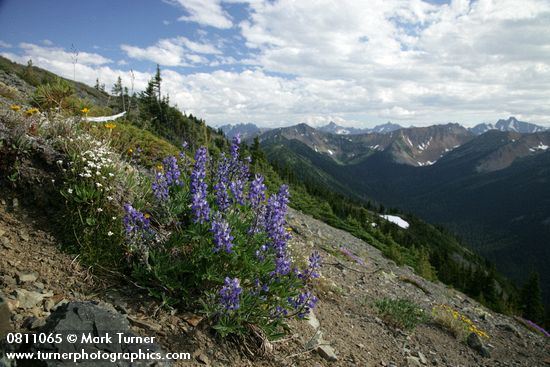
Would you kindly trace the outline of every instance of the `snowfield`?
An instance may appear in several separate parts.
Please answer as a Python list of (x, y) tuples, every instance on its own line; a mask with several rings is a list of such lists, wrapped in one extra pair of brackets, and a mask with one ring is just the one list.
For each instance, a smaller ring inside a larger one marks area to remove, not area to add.
[(391, 215), (381, 215), (379, 216), (395, 224), (404, 229), (408, 229), (410, 225), (409, 224), (408, 222), (397, 216)]

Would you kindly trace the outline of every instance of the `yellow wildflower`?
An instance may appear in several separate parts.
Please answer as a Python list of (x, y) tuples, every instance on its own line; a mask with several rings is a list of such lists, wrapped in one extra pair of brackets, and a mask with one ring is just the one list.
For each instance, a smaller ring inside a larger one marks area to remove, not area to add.
[(131, 148), (128, 149), (128, 154), (133, 154), (133, 149)]
[(25, 114), (28, 116), (32, 116), (34, 114), (39, 112), (38, 108), (30, 108), (25, 111)]
[(163, 169), (163, 165), (159, 164), (155, 167), (160, 171), (163, 171), (164, 167)]
[(114, 129), (116, 126), (116, 124), (112, 123), (108, 123), (104, 124), (104, 127), (108, 129)]
[(148, 219), (150, 218), (150, 214), (146, 213), (145, 212), (144, 216), (147, 220)]
[(10, 109), (14, 111), (19, 111), (21, 108), (21, 106), (16, 104), (14, 104), (10, 106)]
[(79, 111), (84, 114), (85, 114), (89, 113), (90, 109), (87, 107), (85, 107)]

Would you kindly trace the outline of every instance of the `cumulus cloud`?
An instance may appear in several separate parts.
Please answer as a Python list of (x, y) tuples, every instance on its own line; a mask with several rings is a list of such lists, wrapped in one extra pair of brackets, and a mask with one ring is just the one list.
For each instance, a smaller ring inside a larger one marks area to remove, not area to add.
[(13, 46), (10, 43), (0, 40), (0, 47), (3, 48), (10, 48)]
[(183, 8), (188, 14), (178, 18), (179, 21), (194, 22), (199, 23), (197, 24), (223, 29), (231, 28), (233, 24), (230, 15), (222, 9), (221, 0), (171, 0), (170, 3), (176, 4)]
[(289, 74), (312, 80), (312, 90), (323, 80), (344, 81), (356, 88), (337, 96), (324, 96), (322, 91), (315, 92), (323, 99), (336, 97), (343, 102), (338, 110), (332, 111), (345, 115), (353, 114), (358, 102), (356, 98), (350, 98), (358, 92), (365, 97), (362, 107), (365, 115), (388, 119), (404, 119), (419, 123), (433, 123), (435, 119), (451, 120), (495, 118), (506, 113), (522, 114), (543, 123), (550, 123), (550, 106), (542, 101), (550, 99), (550, 91), (545, 87), (550, 81), (550, 5), (547, 1), (527, 0), (520, 3), (512, 0), (480, 1), (455, 0), (443, 5), (436, 5), (421, 1), (375, 0), (367, 2), (345, 1), (296, 2), (291, 0), (250, 2), (250, 17), (239, 25), (247, 46), (258, 52), (252, 60), (266, 71)]
[[(73, 54), (63, 49), (54, 47), (46, 47), (29, 43), (23, 43), (19, 45), (21, 53), (2, 53), (3, 56), (22, 64), (26, 64), (28, 60), (32, 60), (34, 65), (51, 71), (63, 77), (70, 79), (76, 78), (76, 80), (90, 85), (94, 85), (97, 77), (101, 83), (105, 83), (108, 89), (113, 85), (120, 75), (125, 85), (130, 86), (131, 82), (131, 73), (127, 71), (112, 68), (108, 66), (112, 61), (100, 55), (94, 53), (80, 52), (75, 64)], [(134, 83), (136, 91), (144, 89), (151, 76), (147, 73), (139, 72), (134, 72)]]
[(78, 63), (82, 65), (103, 65), (113, 62), (109, 59), (96, 53), (80, 52), (76, 55), (75, 53), (56, 47), (42, 46), (30, 43), (22, 43), (18, 45), (22, 50), (27, 58), (25, 62), (30, 58), (35, 62), (43, 62), (47, 63), (50, 60), (63, 63), (70, 63), (72, 64), (75, 57)]
[(120, 47), (129, 57), (142, 60), (148, 60), (161, 65), (168, 66), (192, 66), (193, 64), (206, 63), (208, 60), (204, 57), (197, 54), (218, 55), (222, 52), (212, 45), (208, 44), (194, 42), (185, 37), (176, 37), (168, 39), (161, 39), (154, 45), (143, 48), (124, 44)]
[[(128, 61), (135, 59), (146, 60), (174, 68), (163, 71), (164, 89), (181, 109), (203, 117), (211, 124), (250, 121), (265, 125), (287, 125), (305, 121), (314, 125), (332, 121), (351, 126), (372, 125), (390, 120), (418, 126), (451, 121), (465, 123), (490, 122), (511, 115), (550, 127), (550, 26), (550, 3), (545, 0), (524, 0), (520, 3), (514, 0), (453, 0), (448, 4), (437, 5), (420, 0), (374, 0), (366, 2), (353, 1), (233, 0), (206, 1), (164, 0), (185, 8), (187, 20), (222, 29), (230, 27), (234, 19), (244, 19), (226, 36), (218, 36), (225, 32), (202, 27), (194, 29), (201, 39), (217, 40), (202, 44), (184, 37), (165, 38), (150, 46), (122, 45)], [(57, 48), (22, 44), (20, 53), (12, 52), (10, 58), (16, 57), (26, 62), (31, 55), (35, 63), (66, 76), (72, 77), (71, 53)], [(101, 82), (113, 83), (123, 71), (110, 67), (110, 60), (100, 55), (80, 53), (77, 67), (90, 73), (90, 84), (101, 73)], [(142, 72), (135, 88), (144, 88), (150, 75)], [(237, 6), (246, 16), (232, 17), (226, 12)], [(180, 66), (194, 66), (193, 72), (181, 71)]]

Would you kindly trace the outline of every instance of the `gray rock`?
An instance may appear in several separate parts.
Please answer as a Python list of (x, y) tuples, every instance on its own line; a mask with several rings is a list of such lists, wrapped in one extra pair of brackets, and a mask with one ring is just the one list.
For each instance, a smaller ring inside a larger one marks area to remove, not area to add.
[(330, 345), (326, 344), (322, 344), (318, 346), (317, 347), (317, 351), (320, 356), (328, 361), (337, 361), (338, 359), (337, 355), (336, 355), (334, 350)]
[(501, 324), (495, 325), (499, 328), (505, 331), (510, 332), (514, 334), (518, 337), (521, 338), (521, 335), (517, 329), (513, 326), (507, 323), (505, 323)]
[(19, 307), (24, 309), (28, 309), (32, 308), (41, 303), (45, 296), (45, 295), (37, 292), (31, 291), (24, 289), (17, 289), (15, 292), (16, 299), (19, 303)]
[[(38, 351), (55, 353), (74, 352), (83, 350), (88, 354), (100, 352), (113, 353), (137, 353), (147, 351), (147, 353), (163, 353), (158, 343), (118, 343), (118, 333), (123, 333), (124, 338), (137, 336), (131, 332), (128, 321), (125, 316), (118, 313), (111, 305), (100, 305), (94, 302), (70, 302), (59, 307), (48, 318), (45, 325), (36, 331), (37, 333), (58, 334), (63, 335), (63, 341), (57, 344), (43, 343), (27, 345), (22, 345), (18, 352), (34, 352)], [(118, 360), (116, 365), (127, 367), (165, 367), (173, 365), (171, 361), (138, 360), (130, 361), (130, 360)], [(115, 364), (107, 360), (82, 360), (78, 365), (83, 367), (100, 366), (111, 366)], [(64, 367), (75, 365), (72, 361), (47, 360), (41, 366), (47, 367)], [(82, 335), (89, 335), (93, 337), (101, 337), (110, 336), (111, 340), (106, 339), (90, 341), (82, 340)], [(17, 367), (35, 366), (31, 362), (22, 360), (17, 363)], [(69, 334), (77, 334), (77, 342), (69, 343), (66, 338)]]
[(428, 362), (424, 354), (420, 352), (417, 352), (418, 357), (421, 363), (425, 365), (429, 363)]
[(30, 236), (29, 235), (26, 231), (22, 230), (19, 231), (19, 236), (24, 242), (28, 242), (30, 240)]
[(308, 324), (315, 330), (319, 329), (320, 327), (320, 323), (316, 317), (312, 309), (309, 313), (308, 318)]
[(471, 348), (475, 350), (482, 356), (487, 358), (490, 357), (490, 353), (488, 349), (484, 346), (480, 338), (477, 334), (471, 332), (467, 339), (467, 343)]
[(16, 285), (17, 283), (15, 278), (6, 274), (1, 277), (0, 278), (3, 284), (4, 284), (8, 286), (12, 286), (12, 287)]
[(3, 297), (1, 293), (0, 294), (0, 339), (3, 339), (8, 333), (12, 331), (12, 328), (10, 320), (11, 320), (11, 312), (7, 303)]
[(406, 357), (407, 365), (409, 367), (422, 367), (422, 365), (420, 361), (417, 357), (409, 356), (410, 357)]
[(20, 284), (30, 282), (34, 282), (36, 281), (38, 277), (37, 274), (33, 273), (28, 273), (18, 272), (16, 275), (17, 280), (18, 284)]

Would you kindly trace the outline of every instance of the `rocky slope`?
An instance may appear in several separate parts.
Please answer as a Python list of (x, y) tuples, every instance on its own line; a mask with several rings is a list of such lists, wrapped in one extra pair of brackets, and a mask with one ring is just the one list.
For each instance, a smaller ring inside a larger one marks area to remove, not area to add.
[[(0, 293), (6, 298), (11, 314), (9, 326), (12, 330), (27, 332), (41, 326), (53, 309), (68, 301), (96, 300), (112, 305), (129, 321), (134, 333), (144, 336), (155, 336), (165, 351), (192, 353), (193, 361), (179, 361), (174, 365), (251, 366), (481, 366), (539, 366), (550, 365), (549, 339), (536, 334), (515, 319), (491, 312), (462, 294), (444, 286), (426, 281), (407, 268), (401, 268), (385, 258), (375, 248), (343, 231), (335, 229), (296, 211), (291, 211), (288, 220), (293, 233), (292, 248), (297, 257), (315, 247), (323, 256), (322, 277), (316, 287), (320, 302), (309, 322), (291, 321), (289, 336), (271, 344), (273, 352), (264, 358), (252, 360), (244, 356), (239, 348), (229, 342), (219, 340), (208, 332), (207, 326), (200, 316), (164, 308), (122, 277), (106, 270), (93, 273), (79, 265), (79, 260), (59, 251), (56, 240), (48, 231), (48, 222), (37, 213), (19, 205), (12, 193), (4, 191), (0, 205)], [(433, 305), (446, 304), (465, 315), (490, 336), (483, 344), (490, 357), (485, 357), (433, 322), (422, 323), (412, 331), (399, 330), (382, 320), (373, 303), (385, 297), (407, 299), (416, 303), (429, 314)]]

